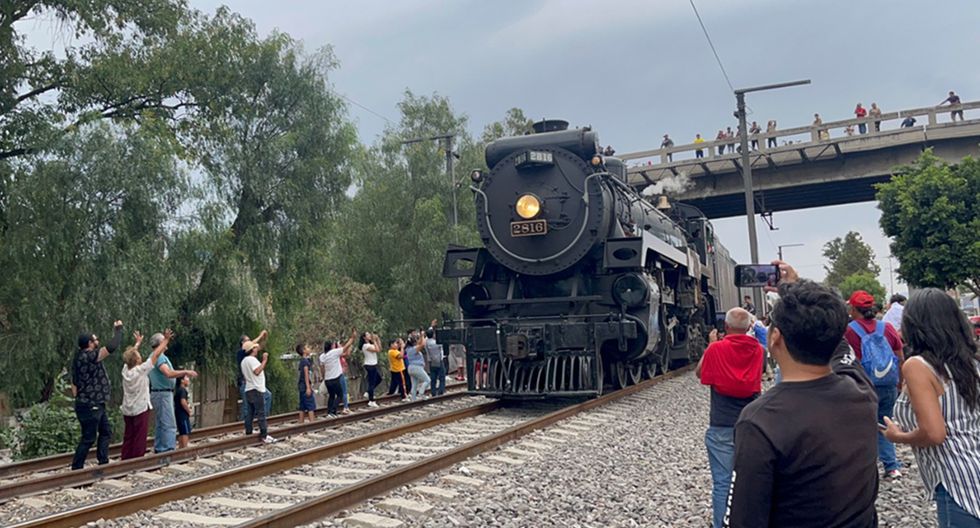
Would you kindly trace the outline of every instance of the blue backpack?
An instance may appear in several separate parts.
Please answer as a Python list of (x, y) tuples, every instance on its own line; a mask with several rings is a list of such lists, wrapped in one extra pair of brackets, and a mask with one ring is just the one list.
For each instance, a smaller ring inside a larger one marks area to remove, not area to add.
[(884, 335), (885, 323), (878, 320), (874, 333), (867, 333), (858, 321), (850, 321), (849, 326), (861, 338), (861, 349), (862, 355), (861, 364), (874, 386), (896, 386), (899, 379), (899, 368), (897, 359), (890, 345)]

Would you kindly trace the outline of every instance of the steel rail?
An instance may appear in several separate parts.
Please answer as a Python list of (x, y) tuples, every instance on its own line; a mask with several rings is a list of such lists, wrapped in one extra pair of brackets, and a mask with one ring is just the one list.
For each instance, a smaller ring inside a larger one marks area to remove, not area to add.
[[(0, 466), (0, 478), (11, 478), (41, 471), (67, 468), (71, 463), (74, 453), (68, 452), (6, 464)], [(204, 438), (237, 432), (242, 429), (242, 421), (237, 421), (193, 430), (193, 436), (196, 441)], [(298, 411), (279, 414), (268, 417), (267, 421), (270, 428), (295, 419)], [(110, 446), (109, 457), (118, 457), (121, 452), (121, 443), (117, 443)], [(401, 399), (401, 395), (389, 395), (377, 397), (376, 401), (384, 401)], [(351, 402), (351, 408), (367, 407), (367, 400), (357, 400)], [(447, 384), (447, 390), (465, 389), (466, 383)], [(147, 449), (152, 449), (154, 440), (151, 436), (147, 440)], [(326, 407), (316, 409), (317, 416), (326, 414)], [(91, 449), (87, 458), (91, 459), (95, 457), (95, 450)]]
[(484, 438), (475, 440), (461, 446), (357, 483), (267, 514), (241, 524), (235, 528), (289, 528), (313, 522), (351, 507), (377, 495), (387, 492), (479, 454), (575, 415), (647, 389), (656, 384), (689, 371), (692, 367), (688, 366), (595, 399), (558, 410)]
[[(73, 487), (90, 483), (107, 478), (124, 475), (134, 472), (160, 469), (172, 464), (235, 449), (262, 444), (257, 434), (248, 436), (242, 434), (231, 438), (204, 443), (197, 444), (186, 449), (176, 450), (72, 471), (65, 471), (42, 477), (23, 480), (0, 486), (0, 503), (19, 497), (36, 494), (64, 487)], [(277, 436), (284, 437), (330, 428), (353, 422), (362, 421), (435, 403), (449, 401), (469, 396), (466, 392), (460, 391), (424, 400), (375, 408), (355, 414), (341, 415), (334, 419), (313, 421), (281, 428), (276, 431)], [(237, 428), (241, 428), (243, 424), (237, 424)]]
[(34, 528), (39, 527), (54, 528), (79, 526), (87, 522), (115, 518), (150, 509), (163, 504), (216, 491), (237, 483), (251, 480), (360, 449), (410, 433), (448, 423), (488, 413), (503, 406), (501, 401), (492, 401), (407, 424), (390, 428), (322, 446), (301, 451), (257, 463), (221, 471), (216, 473), (74, 509), (44, 516), (12, 525), (8, 528)]

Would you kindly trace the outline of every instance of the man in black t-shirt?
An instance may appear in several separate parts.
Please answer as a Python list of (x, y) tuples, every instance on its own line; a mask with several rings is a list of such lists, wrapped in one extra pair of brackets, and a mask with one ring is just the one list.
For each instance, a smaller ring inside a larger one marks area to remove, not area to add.
[(778, 260), (782, 274), (779, 300), (773, 309), (768, 343), (770, 352), (780, 366), (783, 381), (744, 408), (735, 427), (735, 460), (726, 526), (745, 528), (778, 527), (861, 528), (878, 526), (875, 504), (878, 489), (877, 454), (877, 399), (873, 388), (843, 337), (848, 318), (844, 302), (828, 288), (809, 281), (798, 282), (795, 270)]

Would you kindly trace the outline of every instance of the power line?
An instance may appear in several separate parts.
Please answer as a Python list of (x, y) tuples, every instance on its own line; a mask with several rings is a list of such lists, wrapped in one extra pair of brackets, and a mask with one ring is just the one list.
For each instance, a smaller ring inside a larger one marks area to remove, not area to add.
[(394, 125), (393, 121), (381, 114), (364, 105), (361, 104), (347, 96), (339, 92), (335, 92), (342, 98), (358, 107), (384, 120), (389, 124)]
[(719, 67), (730, 89), (734, 92), (735, 90), (733, 85), (717, 52), (704, 23), (695, 5), (694, 0), (690, 0), (690, 4), (696, 16), (706, 38), (710, 48), (713, 53)]

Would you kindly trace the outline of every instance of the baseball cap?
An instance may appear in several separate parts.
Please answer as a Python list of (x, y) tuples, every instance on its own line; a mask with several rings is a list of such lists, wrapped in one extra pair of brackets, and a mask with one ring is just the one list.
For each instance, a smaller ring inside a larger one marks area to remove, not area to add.
[(863, 290), (858, 290), (853, 292), (848, 301), (848, 304), (859, 309), (866, 309), (874, 306), (874, 296)]

